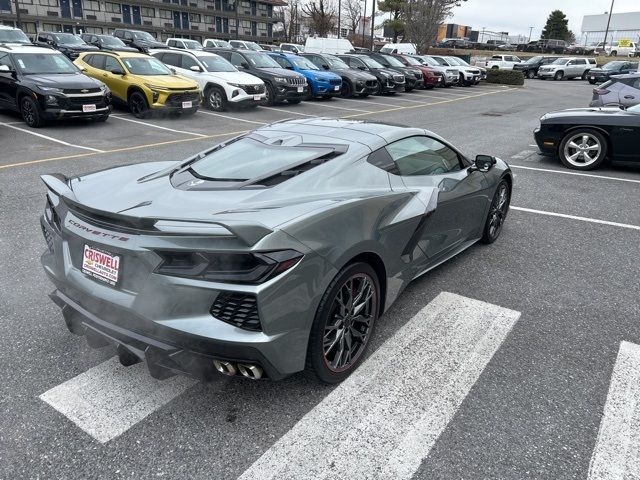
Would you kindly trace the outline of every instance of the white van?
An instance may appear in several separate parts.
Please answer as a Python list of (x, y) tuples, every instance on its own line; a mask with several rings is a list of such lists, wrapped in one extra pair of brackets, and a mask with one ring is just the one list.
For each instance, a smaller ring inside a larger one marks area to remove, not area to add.
[(204, 42), (204, 48), (222, 48), (229, 49), (233, 48), (230, 43), (225, 40), (219, 39), (206, 38)]
[(354, 51), (354, 47), (349, 40), (342, 38), (311, 38), (311, 37), (306, 40), (304, 51), (306, 53), (344, 54), (349, 53)]
[(415, 55), (417, 52), (415, 44), (411, 43), (386, 43), (379, 51), (383, 53), (396, 54), (404, 54)]

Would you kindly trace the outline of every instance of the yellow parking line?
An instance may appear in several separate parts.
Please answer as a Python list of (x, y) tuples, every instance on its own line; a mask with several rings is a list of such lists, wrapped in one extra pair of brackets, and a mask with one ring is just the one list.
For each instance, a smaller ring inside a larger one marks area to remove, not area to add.
[(422, 108), (435, 105), (450, 103), (493, 94), (506, 92), (508, 91), (512, 91), (512, 89), (505, 89), (507, 90), (494, 91), (472, 95), (435, 102), (425, 103), (419, 105), (415, 105), (396, 107), (388, 109), (372, 112), (353, 114), (343, 116), (340, 118), (350, 118), (364, 116), (374, 114), (378, 114), (417, 108)]
[(9, 168), (18, 167), (42, 163), (61, 160), (65, 160), (105, 154), (136, 150), (146, 148), (150, 148), (172, 144), (190, 142), (213, 138), (227, 136), (238, 135), (246, 132), (246, 130), (238, 131), (218, 134), (208, 135), (201, 137), (190, 138), (167, 141), (121, 148), (102, 151), (104, 152), (93, 152), (48, 158), (23, 162), (4, 165), (0, 165), (0, 170)]

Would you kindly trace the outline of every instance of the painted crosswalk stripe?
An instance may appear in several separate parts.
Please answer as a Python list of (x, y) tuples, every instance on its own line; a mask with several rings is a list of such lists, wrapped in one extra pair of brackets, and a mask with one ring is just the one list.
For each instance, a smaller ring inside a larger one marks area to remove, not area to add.
[(361, 479), (409, 479), (417, 470), (520, 315), (515, 311), (443, 291), (368, 358), (354, 373), (327, 396), (241, 475), (240, 480), (287, 479), (297, 480), (338, 478)]
[(635, 479), (640, 478), (640, 345), (624, 341), (620, 345), (619, 351), (613, 371), (607, 398), (594, 451), (591, 459), (588, 480), (612, 480)]
[(105, 443), (120, 435), (152, 413), (166, 404), (197, 382), (187, 377), (175, 376), (163, 381), (153, 379), (149, 374), (143, 362), (130, 367), (121, 366), (116, 356), (65, 382), (42, 394), (40, 398), (65, 416), (83, 430), (101, 443)]

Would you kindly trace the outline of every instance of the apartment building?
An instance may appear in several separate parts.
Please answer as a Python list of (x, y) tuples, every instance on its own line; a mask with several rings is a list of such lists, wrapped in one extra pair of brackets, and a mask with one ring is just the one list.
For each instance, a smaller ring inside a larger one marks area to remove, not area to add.
[[(43, 30), (76, 33), (85, 32), (111, 34), (115, 28), (130, 28), (148, 31), (158, 39), (163, 41), (170, 37), (192, 38), (200, 41), (209, 37), (228, 39), (236, 38), (269, 44), (273, 38), (273, 25), (280, 20), (273, 7), (285, 5), (284, 0), (78, 0), (19, 0), (19, 4), (22, 29), (29, 35)], [(15, 25), (16, 19), (14, 0), (0, 0), (0, 24)]]

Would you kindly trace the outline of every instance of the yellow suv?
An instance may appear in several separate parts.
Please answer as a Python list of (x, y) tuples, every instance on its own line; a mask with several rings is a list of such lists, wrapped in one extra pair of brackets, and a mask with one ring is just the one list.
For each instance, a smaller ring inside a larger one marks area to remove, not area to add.
[(120, 101), (127, 104), (132, 114), (139, 118), (146, 118), (151, 111), (159, 110), (187, 114), (195, 113), (200, 105), (201, 95), (198, 84), (194, 81), (176, 74), (156, 58), (142, 53), (116, 52), (84, 52), (74, 62), (87, 75), (103, 82), (108, 86), (112, 93), (114, 101)]

